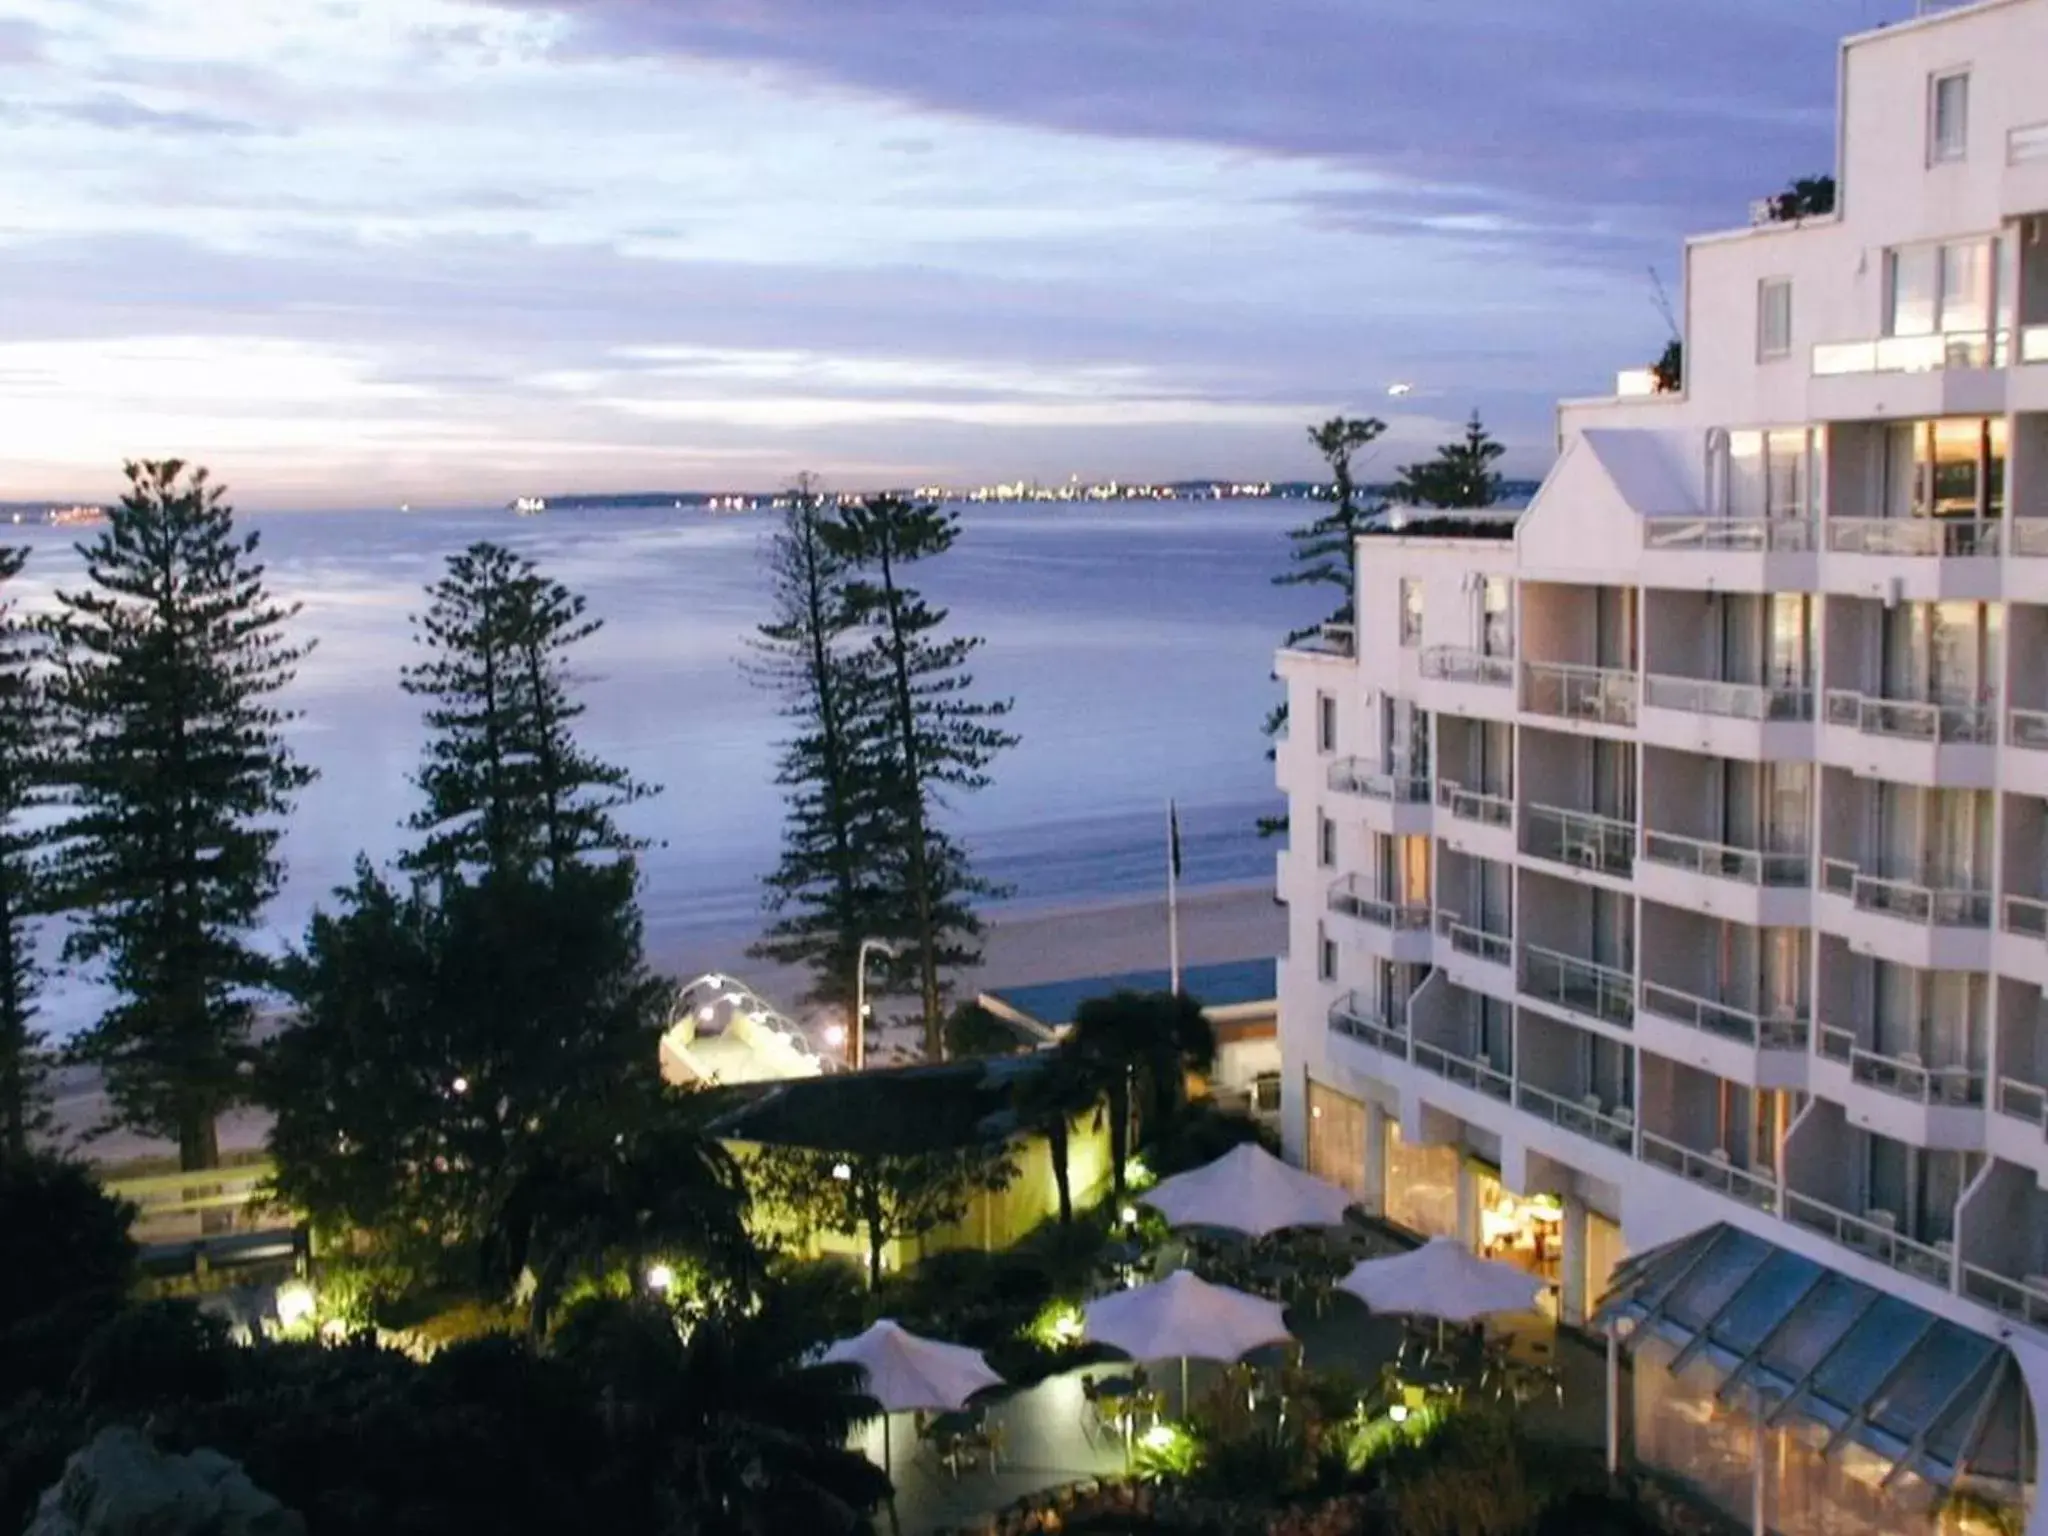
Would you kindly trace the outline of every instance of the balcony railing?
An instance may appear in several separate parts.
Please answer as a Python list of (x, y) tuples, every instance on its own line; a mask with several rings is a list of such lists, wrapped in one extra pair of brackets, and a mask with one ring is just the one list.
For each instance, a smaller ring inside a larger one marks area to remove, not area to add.
[(1319, 626), (1316, 630), (1289, 644), (1286, 650), (1312, 655), (1355, 658), (1357, 654), (1356, 627), (1351, 624), (1330, 623)]
[(1779, 1014), (1763, 1015), (1646, 981), (1641, 986), (1639, 1006), (1641, 1011), (1726, 1039), (1768, 1050), (1804, 1051), (1809, 1039), (1809, 1021), (1801, 1016)]
[(1665, 552), (1697, 551), (1723, 553), (1808, 552), (1816, 548), (1815, 524), (1806, 518), (1707, 518), (1695, 519), (1661, 518), (1645, 519), (1642, 524), (1644, 549)]
[(1327, 786), (1331, 791), (1395, 803), (1428, 803), (1431, 791), (1429, 780), (1374, 769), (1358, 758), (1348, 758), (1332, 763), (1327, 772)]
[(1763, 887), (1797, 887), (1811, 884), (1811, 858), (1805, 853), (1767, 852), (1647, 830), (1643, 834), (1641, 855), (1644, 861), (1703, 875)]
[(1512, 825), (1514, 810), (1512, 797), (1506, 795), (1472, 790), (1448, 780), (1438, 782), (1436, 789), (1437, 804), (1456, 818), (1492, 826), (1506, 827)]
[(1541, 805), (1531, 805), (1523, 811), (1523, 852), (1532, 856), (1625, 878), (1632, 873), (1637, 830), (1634, 823), (1610, 817)]
[(1512, 966), (1512, 935), (1496, 933), (1465, 924), (1458, 913), (1440, 909), (1436, 915), (1438, 932), (1449, 940), (1453, 949), (1496, 965)]
[(1522, 665), (1522, 708), (1532, 713), (1622, 727), (1635, 725), (1639, 679), (1634, 671), (1570, 664), (1529, 662)]
[(1997, 712), (1990, 704), (1903, 700), (1875, 697), (1845, 689), (1829, 689), (1826, 696), (1826, 720), (1829, 725), (1853, 728), (1862, 734), (1924, 742), (1988, 744), (1995, 741)]
[(1626, 972), (1532, 945), (1524, 945), (1518, 987), (1529, 996), (1626, 1028), (1633, 1024), (1635, 982)]
[[(2009, 552), (2014, 556), (2032, 558), (2048, 556), (2048, 516), (2024, 516), (2013, 519), (2006, 533), (2006, 541)], [(2048, 336), (2048, 327), (2043, 327), (2044, 336)]]
[(1333, 1003), (1328, 1016), (1329, 1027), (1332, 1031), (1360, 1041), (1386, 1054), (1406, 1059), (1408, 1040), (1406, 1031), (1389, 1009), (1355, 991)]
[(1954, 1256), (1946, 1246), (1923, 1242), (1898, 1233), (1888, 1212), (1858, 1216), (1811, 1197), (1787, 1190), (1783, 1202), (1786, 1218), (1819, 1233), (1847, 1249), (1875, 1259), (1889, 1267), (1944, 1287), (1950, 1284)]
[(2032, 750), (2048, 750), (2048, 711), (2016, 708), (2008, 712), (2006, 741), (2009, 746)]
[(1828, 550), (1833, 553), (1895, 557), (1934, 558), (1994, 557), (1999, 553), (2003, 523), (2001, 519), (1902, 516), (1886, 518), (1829, 518), (1825, 525)]
[(1519, 1083), (1516, 1088), (1515, 1102), (1519, 1108), (1566, 1129), (1627, 1152), (1632, 1150), (1635, 1128), (1633, 1111), (1625, 1106), (1609, 1110), (1596, 1094), (1588, 1094), (1576, 1102), (1528, 1083)]
[(1847, 1062), (1854, 1082), (1889, 1094), (1928, 1105), (1970, 1106), (1984, 1103), (1985, 1075), (1962, 1064), (1930, 1067), (1914, 1054), (1886, 1055), (1857, 1045), (1853, 1031), (1823, 1023), (1819, 1028), (1820, 1053), (1829, 1059)]
[(1754, 721), (1805, 721), (1813, 718), (1813, 695), (1810, 688), (1770, 686), (1656, 675), (1644, 677), (1643, 707)]
[(1931, 926), (1988, 929), (1991, 921), (1993, 897), (1990, 891), (1930, 885), (1909, 880), (1867, 876), (1848, 860), (1830, 859), (1823, 861), (1823, 888), (1831, 893), (1850, 896), (1857, 908)]
[(2011, 1077), (2001, 1077), (1997, 1083), (1996, 1108), (2003, 1114), (2048, 1128), (2048, 1088)]
[(1433, 912), (1427, 905), (1403, 903), (1384, 898), (1362, 888), (1358, 877), (1353, 875), (1328, 888), (1328, 905), (1330, 910), (1356, 918), (1374, 926), (1406, 931), (1429, 928)]
[(1514, 657), (1493, 655), (1469, 648), (1438, 645), (1425, 648), (1421, 653), (1419, 662), (1421, 675), (1426, 679), (1490, 686), (1512, 687), (1515, 675)]
[(2038, 1326), (2048, 1322), (2048, 1276), (2032, 1275), (2023, 1280), (2000, 1274), (1976, 1265), (1964, 1263), (1962, 1267), (1962, 1291), (1968, 1297), (2007, 1315)]
[(1502, 1102), (1512, 1102), (1513, 1085), (1511, 1076), (1483, 1058), (1462, 1054), (1417, 1038), (1413, 1043), (1412, 1060), (1415, 1065), (1453, 1083), (1476, 1090)]
[(2000, 330), (1883, 337), (1872, 340), (1815, 344), (1812, 354), (1812, 372), (1816, 377), (1881, 373), (1914, 373), (1949, 370), (2005, 367), (2010, 349), (2010, 333)]
[(1687, 1180), (1724, 1193), (1763, 1211), (1776, 1211), (1780, 1188), (1775, 1178), (1734, 1166), (1723, 1148), (1703, 1153), (1645, 1130), (1640, 1135), (1639, 1157), (1644, 1163), (1670, 1171)]
[(2005, 931), (2028, 937), (2048, 939), (2048, 903), (2036, 898), (2021, 896), (2008, 896), (2003, 899), (2002, 924)]

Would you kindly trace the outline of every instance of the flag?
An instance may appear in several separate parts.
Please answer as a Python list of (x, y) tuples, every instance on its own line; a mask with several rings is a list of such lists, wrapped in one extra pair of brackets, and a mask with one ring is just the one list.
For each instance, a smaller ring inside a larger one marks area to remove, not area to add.
[(1171, 872), (1177, 881), (1182, 875), (1182, 865), (1180, 833), (1175, 802), (1169, 801), (1169, 815), (1170, 863)]

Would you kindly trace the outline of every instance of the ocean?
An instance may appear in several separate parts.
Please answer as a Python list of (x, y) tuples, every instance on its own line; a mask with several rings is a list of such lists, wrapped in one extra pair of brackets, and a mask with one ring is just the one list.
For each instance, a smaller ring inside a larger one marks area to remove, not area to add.
[[(296, 630), (317, 643), (287, 693), (294, 745), (321, 775), (302, 795), (283, 844), (288, 881), (272, 908), (273, 944), (291, 942), (361, 853), (387, 861), (402, 844), (422, 735), (418, 704), (399, 689), (399, 670), (416, 651), (408, 621), (449, 553), (486, 538), (516, 549), (583, 596), (605, 627), (578, 656), (588, 747), (664, 788), (628, 814), (628, 826), (656, 842), (643, 859), (649, 947), (672, 953), (698, 939), (723, 948), (761, 923), (760, 879), (776, 860), (783, 804), (774, 783), (777, 705), (742, 674), (747, 637), (766, 612), (759, 552), (776, 514), (590, 510), (523, 518), (491, 510), (248, 515), (278, 596), (304, 604)], [(1303, 501), (964, 506), (959, 543), (914, 577), (962, 631), (986, 637), (973, 666), (980, 695), (1012, 698), (1019, 745), (992, 765), (993, 784), (946, 809), (984, 874), (1011, 887), (1010, 903), (1051, 907), (1156, 891), (1163, 885), (1167, 802), (1178, 801), (1188, 887), (1269, 878), (1274, 844), (1255, 835), (1256, 818), (1281, 810), (1259, 725), (1277, 696), (1270, 660), (1282, 635), (1327, 607), (1328, 593), (1270, 583), (1288, 564), (1284, 531), (1312, 514)], [(81, 578), (75, 543), (93, 530), (21, 526), (0, 535), (33, 548), (21, 585), (26, 603)], [(65, 1033), (94, 1006), (93, 989), (60, 975), (46, 996), (45, 1023)]]

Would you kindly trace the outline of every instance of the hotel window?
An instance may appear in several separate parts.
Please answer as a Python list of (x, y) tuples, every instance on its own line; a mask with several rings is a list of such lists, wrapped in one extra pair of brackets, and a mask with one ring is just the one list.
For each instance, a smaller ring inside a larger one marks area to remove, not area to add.
[(1887, 304), (1884, 330), (1889, 337), (1983, 332), (1990, 326), (1996, 240), (1988, 238), (1900, 247), (1887, 252)]
[(1789, 356), (1792, 344), (1792, 285), (1790, 279), (1764, 279), (1758, 285), (1758, 360), (1769, 360)]
[(1816, 511), (1814, 489), (1822, 477), (1818, 472), (1816, 434), (1804, 429), (1767, 431), (1735, 431), (1728, 434), (1727, 480), (1728, 516), (1742, 518), (1803, 519)]
[(1318, 810), (1318, 861), (1320, 866), (1326, 868), (1333, 867), (1336, 862), (1336, 823)]
[(1494, 576), (1483, 579), (1482, 595), (1481, 652), (1488, 657), (1512, 658), (1514, 652), (1510, 585), (1507, 577)]
[(1929, 164), (1936, 164), (1960, 161), (1966, 157), (1968, 132), (1969, 77), (1967, 71), (1956, 71), (1931, 77), (1930, 86), (1929, 129)]
[(1317, 697), (1317, 750), (1321, 753), (1335, 752), (1337, 735), (1337, 706), (1335, 696), (1319, 693)]
[(1319, 923), (1317, 936), (1318, 972), (1319, 980), (1327, 982), (1336, 980), (1338, 965), (1337, 946)]
[(1988, 418), (1956, 418), (1895, 424), (1887, 429), (1883, 485), (1883, 516), (1890, 517), (1998, 518), (2003, 515), (2008, 428), (2004, 417)]
[(1399, 584), (1400, 626), (1400, 646), (1412, 648), (1420, 645), (1422, 637), (1424, 605), (1424, 593), (1421, 581), (1403, 578)]

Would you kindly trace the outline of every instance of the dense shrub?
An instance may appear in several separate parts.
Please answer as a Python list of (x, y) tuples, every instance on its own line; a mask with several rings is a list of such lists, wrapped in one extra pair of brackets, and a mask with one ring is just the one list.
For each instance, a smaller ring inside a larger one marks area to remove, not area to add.
[(1196, 1101), (1171, 1118), (1159, 1134), (1141, 1149), (1147, 1168), (1162, 1178), (1212, 1162), (1242, 1143), (1256, 1142), (1277, 1155), (1281, 1151), (1277, 1137), (1270, 1129), (1245, 1116), (1223, 1110), (1208, 1102)]

